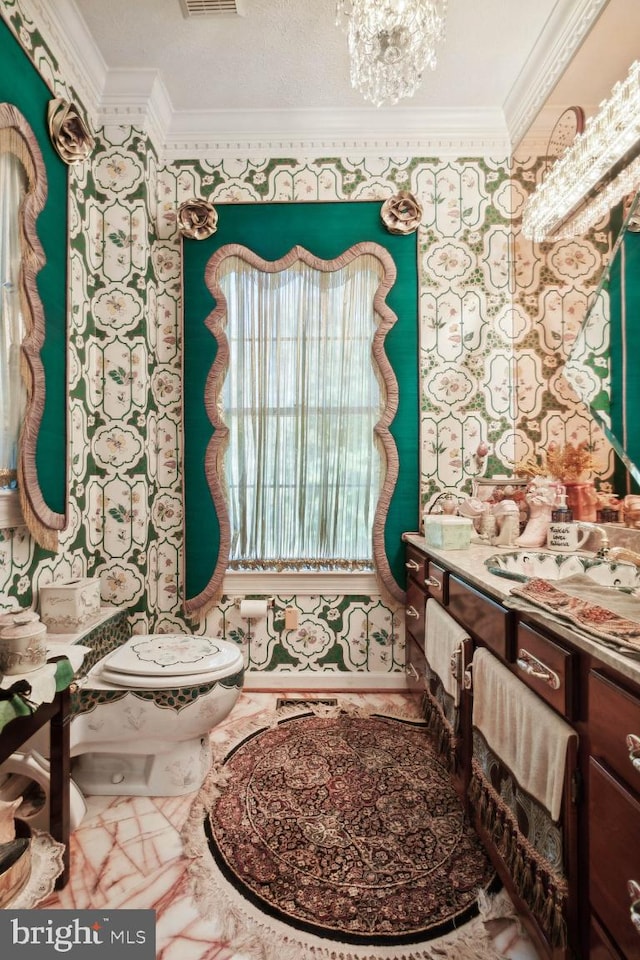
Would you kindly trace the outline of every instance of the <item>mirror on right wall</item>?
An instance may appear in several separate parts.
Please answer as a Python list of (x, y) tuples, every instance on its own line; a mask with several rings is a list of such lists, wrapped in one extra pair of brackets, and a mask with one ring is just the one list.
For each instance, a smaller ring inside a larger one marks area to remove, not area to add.
[[(603, 243), (610, 250), (595, 288), (588, 292), (585, 317), (562, 371), (579, 400), (583, 402), (614, 451), (612, 487), (620, 495), (640, 492), (640, 434), (634, 427), (640, 417), (640, 385), (634, 376), (633, 349), (640, 303), (640, 203), (635, 193), (640, 187), (640, 66), (636, 39), (640, 32), (640, 4), (631, 5), (625, 0), (605, 0), (595, 21), (570, 63), (556, 82), (516, 150), (524, 156), (546, 157), (548, 163), (534, 194), (525, 207), (522, 226), (524, 237), (545, 244), (562, 240), (595, 238), (602, 251)], [(586, 116), (584, 131), (570, 130), (568, 139), (554, 150), (554, 134), (564, 117)]]
[[(570, 357), (564, 368), (564, 374), (578, 396), (586, 405), (620, 459), (613, 485), (620, 494), (637, 493), (640, 488), (640, 432), (636, 429), (640, 413), (640, 383), (632, 351), (637, 348), (640, 311), (640, 194), (636, 193), (617, 210), (613, 211), (611, 221), (614, 240), (610, 259), (603, 272)], [(603, 358), (608, 359), (608, 366), (604, 366)]]

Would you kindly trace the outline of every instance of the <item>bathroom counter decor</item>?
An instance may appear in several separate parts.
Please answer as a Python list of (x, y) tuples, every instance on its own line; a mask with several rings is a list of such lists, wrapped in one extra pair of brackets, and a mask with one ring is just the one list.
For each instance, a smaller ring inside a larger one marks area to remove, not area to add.
[[(16, 718), (32, 716), (41, 704), (52, 702), (56, 694), (70, 686), (76, 670), (67, 656), (57, 656), (53, 655), (44, 666), (24, 676), (6, 676), (0, 683), (0, 737), (5, 726)], [(34, 693), (35, 690), (46, 690), (51, 692)]]

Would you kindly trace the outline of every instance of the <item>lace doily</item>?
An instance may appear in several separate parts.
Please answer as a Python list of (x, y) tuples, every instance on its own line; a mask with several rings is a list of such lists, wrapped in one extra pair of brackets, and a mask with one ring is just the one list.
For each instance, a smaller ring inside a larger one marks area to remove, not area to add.
[(64, 845), (56, 841), (46, 832), (33, 830), (31, 844), (31, 871), (29, 879), (26, 885), (10, 903), (5, 905), (5, 909), (31, 909), (53, 893), (55, 882), (62, 872), (63, 864)]

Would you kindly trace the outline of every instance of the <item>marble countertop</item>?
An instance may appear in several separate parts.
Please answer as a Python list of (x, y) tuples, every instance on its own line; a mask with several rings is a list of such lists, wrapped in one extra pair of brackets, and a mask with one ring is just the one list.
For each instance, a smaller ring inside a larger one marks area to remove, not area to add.
[[(500, 603), (509, 597), (512, 589), (520, 584), (516, 581), (490, 573), (485, 564), (485, 560), (501, 552), (512, 552), (514, 548), (494, 546), (481, 542), (473, 542), (467, 549), (443, 550), (427, 545), (425, 538), (417, 533), (406, 533), (403, 538), (406, 542), (414, 545), (471, 585)], [(625, 655), (564, 623), (532, 605), (526, 612), (527, 620), (538, 624), (555, 635), (568, 641), (575, 647), (600, 659), (602, 663), (611, 667), (620, 674), (640, 684), (640, 661)], [(638, 619), (640, 622), (640, 597), (638, 603)]]

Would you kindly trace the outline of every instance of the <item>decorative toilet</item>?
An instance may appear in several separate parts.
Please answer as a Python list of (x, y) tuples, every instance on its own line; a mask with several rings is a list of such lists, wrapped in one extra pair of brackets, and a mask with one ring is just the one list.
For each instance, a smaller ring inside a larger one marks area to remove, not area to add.
[(71, 740), (72, 776), (84, 794), (112, 795), (177, 796), (198, 789), (210, 767), (209, 731), (229, 714), (241, 692), (244, 675), (242, 651), (232, 643), (210, 637), (175, 634), (135, 635), (103, 657), (80, 679), (72, 703)]

